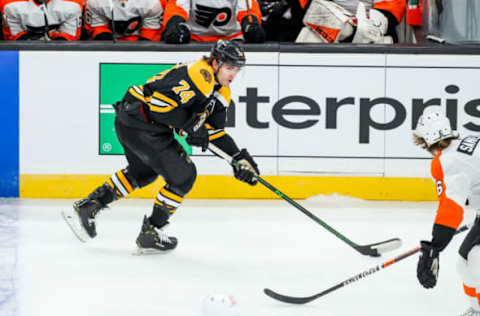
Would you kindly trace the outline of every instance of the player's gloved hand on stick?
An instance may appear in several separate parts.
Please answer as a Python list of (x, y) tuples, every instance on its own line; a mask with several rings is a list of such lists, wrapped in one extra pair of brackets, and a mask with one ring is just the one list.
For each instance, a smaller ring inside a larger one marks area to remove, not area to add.
[(186, 24), (186, 20), (183, 17), (175, 15), (168, 21), (163, 34), (163, 38), (166, 43), (174, 44), (178, 44), (189, 43), (191, 34), (190, 27)]
[(438, 278), (439, 268), (439, 252), (436, 248), (432, 246), (431, 242), (427, 241), (421, 241), (421, 254), (418, 262), (417, 269), (417, 278), (422, 285), (426, 288), (431, 288), (435, 287)]
[(202, 125), (197, 131), (189, 134), (188, 135), (186, 139), (187, 143), (188, 143), (193, 146), (201, 147), (202, 152), (205, 152), (208, 148), (209, 140), (209, 136), (208, 132), (204, 126)]
[[(233, 162), (234, 160), (233, 169), (235, 178), (239, 180), (247, 183), (251, 185), (257, 184), (257, 180), (256, 178), (260, 173), (257, 165), (246, 149), (242, 149), (242, 150), (232, 156)], [(238, 163), (238, 167), (235, 166), (236, 163)]]
[(204, 125), (205, 117), (204, 115), (195, 115), (186, 122), (182, 130), (187, 134), (186, 141), (192, 146), (201, 147), (203, 153), (208, 149), (209, 139), (209, 135), (207, 130)]
[(241, 27), (243, 35), (245, 42), (250, 43), (264, 43), (266, 35), (264, 29), (260, 24), (256, 16), (251, 15), (247, 15), (242, 19), (241, 23)]

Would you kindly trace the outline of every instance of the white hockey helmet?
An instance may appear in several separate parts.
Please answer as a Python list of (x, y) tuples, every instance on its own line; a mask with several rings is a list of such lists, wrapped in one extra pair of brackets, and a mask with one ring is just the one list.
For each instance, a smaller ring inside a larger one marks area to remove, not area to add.
[(423, 114), (419, 118), (416, 128), (413, 134), (424, 139), (428, 147), (444, 139), (454, 137), (458, 137), (458, 132), (454, 131), (451, 127), (450, 120), (443, 114), (439, 110), (435, 109), (433, 110), (425, 110)]
[(212, 294), (214, 295), (209, 295), (203, 300), (202, 309), (202, 316), (239, 316), (239, 312), (237, 308), (236, 303), (234, 299), (231, 295), (219, 294)]

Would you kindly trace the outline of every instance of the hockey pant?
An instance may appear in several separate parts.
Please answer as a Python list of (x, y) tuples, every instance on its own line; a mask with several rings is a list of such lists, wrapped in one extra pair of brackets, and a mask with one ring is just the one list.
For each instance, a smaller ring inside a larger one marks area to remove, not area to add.
[(116, 119), (115, 126), (117, 136), (123, 148), (128, 163), (128, 167), (113, 174), (107, 183), (119, 197), (124, 197), (137, 188), (143, 187), (155, 181), (158, 176), (162, 176), (166, 183), (164, 187), (160, 189), (156, 197), (152, 217), (157, 227), (163, 226), (167, 221), (169, 216), (175, 212), (182, 202), (185, 196), (192, 188), (196, 178), (196, 168), (181, 145), (174, 139), (173, 132), (167, 133), (156, 133), (126, 126)]
[(457, 262), (457, 269), (463, 282), (464, 291), (467, 296), (472, 308), (475, 310), (480, 312), (480, 219), (478, 216), (476, 222), (469, 232), (462, 244), (459, 251), (460, 256)]

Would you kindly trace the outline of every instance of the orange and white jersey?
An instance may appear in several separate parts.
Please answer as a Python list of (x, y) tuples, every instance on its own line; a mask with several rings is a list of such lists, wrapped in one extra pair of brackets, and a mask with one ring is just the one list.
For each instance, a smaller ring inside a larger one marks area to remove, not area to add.
[(480, 208), (480, 149), (478, 145), (480, 141), (480, 136), (468, 136), (462, 139), (453, 140), (450, 145), (433, 159), (431, 165), (431, 173), (436, 185), (439, 202), (435, 223), (441, 225), (449, 227), (453, 229), (457, 229), (463, 220), (464, 206), (468, 197), (470, 205), (475, 208)]
[(83, 8), (83, 4), (82, 0), (49, 0), (40, 4), (32, 0), (4, 0), (0, 2), (0, 11), (3, 19), (2, 28), (5, 40), (30, 39), (43, 39), (48, 38), (52, 39), (61, 38), (68, 40), (78, 40), (81, 35), (81, 20)]
[(191, 38), (196, 41), (215, 41), (219, 39), (243, 39), (241, 28), (241, 22), (244, 17), (250, 14), (256, 16), (259, 22), (261, 21), (261, 14), (259, 6), (256, 0), (177, 0), (177, 12), (171, 15), (179, 15), (186, 19), (188, 24), (191, 28)]
[(114, 21), (115, 36), (120, 40), (137, 40), (141, 37), (154, 41), (159, 41), (163, 30), (162, 23), (164, 10), (162, 4), (167, 0), (88, 0), (85, 17), (85, 28), (91, 38), (95, 38), (99, 33), (112, 33), (111, 21)]
[(399, 23), (402, 21), (406, 11), (406, 0), (335, 0), (333, 1), (347, 10), (355, 16), (357, 8), (359, 2), (362, 2), (367, 10), (372, 9), (378, 9), (387, 11), (393, 14)]

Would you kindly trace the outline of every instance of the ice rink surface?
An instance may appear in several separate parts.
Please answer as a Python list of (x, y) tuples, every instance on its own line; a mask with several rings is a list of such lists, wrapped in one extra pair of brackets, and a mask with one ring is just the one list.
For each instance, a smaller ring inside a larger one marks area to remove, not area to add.
[[(234, 295), (242, 316), (349, 316), (353, 315), (384, 316), (428, 315), (443, 316), (459, 315), (468, 308), (456, 270), (457, 250), (466, 233), (456, 237), (440, 257), (440, 278), (436, 289), (426, 290), (419, 285), (416, 275), (417, 254), (305, 305), (290, 305), (276, 301), (263, 294), (263, 288), (268, 287), (286, 295), (307, 296), (317, 293), (417, 246), (420, 239), (429, 239), (437, 203), (389, 202), (374, 202), (334, 196), (314, 198), (298, 202), (356, 243), (367, 244), (395, 237), (402, 238), (403, 247), (379, 258), (363, 257), (339, 239), (283, 200), (262, 201), (250, 200), (187, 200), (172, 218), (168, 233), (179, 238), (178, 248), (167, 254), (140, 257), (132, 255), (144, 212), (150, 214), (152, 201), (128, 199), (117, 202), (99, 216), (97, 222), (98, 237), (85, 245), (76, 239), (60, 216), (61, 210), (71, 207), (72, 200), (0, 199), (0, 316), (128, 316), (137, 315), (172, 316), (199, 316), (202, 299), (208, 294), (221, 293)], [(473, 221), (473, 210), (467, 210), (463, 223)]]

